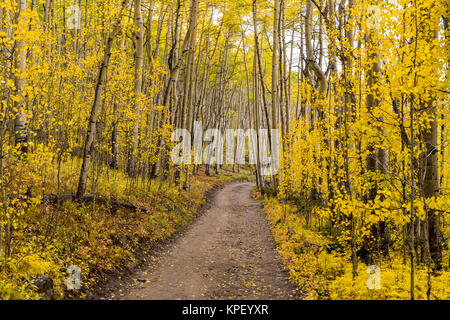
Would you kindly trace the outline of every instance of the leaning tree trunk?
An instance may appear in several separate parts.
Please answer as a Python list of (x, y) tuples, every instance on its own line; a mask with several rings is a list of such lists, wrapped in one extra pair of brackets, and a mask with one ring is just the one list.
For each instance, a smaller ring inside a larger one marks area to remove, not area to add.
[(89, 119), (85, 141), (83, 156), (83, 161), (80, 173), (76, 196), (79, 200), (84, 194), (86, 190), (86, 183), (93, 151), (93, 144), (96, 131), (96, 127), (103, 89), (107, 71), (111, 55), (111, 50), (114, 39), (119, 33), (121, 29), (121, 22), (124, 10), (127, 5), (129, 0), (123, 0), (121, 9), (118, 17), (109, 36), (108, 36), (104, 51), (104, 56), (98, 74), (95, 88), (94, 99)]

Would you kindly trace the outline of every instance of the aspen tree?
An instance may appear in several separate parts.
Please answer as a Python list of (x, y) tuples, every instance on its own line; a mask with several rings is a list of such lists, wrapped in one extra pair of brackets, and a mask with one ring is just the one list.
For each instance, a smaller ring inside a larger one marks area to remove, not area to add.
[[(20, 145), (20, 150), (27, 153), (28, 149), (27, 143), (28, 141), (28, 136), (26, 108), (26, 103), (25, 88), (27, 84), (27, 80), (24, 75), (25, 70), (27, 66), (27, 52), (25, 43), (21, 40), (16, 40), (15, 57), (15, 65), (16, 71), (15, 78), (15, 82), (18, 98), (15, 104), (15, 109), (17, 113), (14, 120), (14, 141), (15, 145)], [(27, 9), (27, 0), (18, 0), (18, 5), (19, 15), (18, 22), (22, 27), (26, 26), (25, 10)]]
[(98, 72), (95, 88), (95, 95), (88, 123), (83, 152), (83, 159), (79, 177), (78, 185), (76, 194), (76, 198), (80, 198), (84, 195), (86, 188), (86, 183), (93, 152), (92, 148), (96, 132), (96, 128), (99, 110), (101, 102), (101, 97), (103, 90), (106, 74), (109, 64), (113, 42), (115, 38), (119, 33), (121, 29), (121, 20), (128, 3), (128, 0), (122, 0), (121, 8), (117, 19), (112, 26), (112, 30), (109, 34), (105, 46), (103, 60), (99, 69)]
[(130, 157), (128, 167), (128, 172), (131, 177), (135, 177), (137, 173), (137, 164), (139, 136), (139, 126), (141, 114), (141, 105), (140, 101), (142, 92), (142, 86), (144, 51), (144, 25), (142, 15), (142, 7), (141, 0), (134, 0), (134, 19), (136, 30), (133, 41), (135, 49), (134, 55), (135, 71), (135, 87), (134, 85), (135, 93), (135, 118), (132, 135), (132, 144), (130, 152)]

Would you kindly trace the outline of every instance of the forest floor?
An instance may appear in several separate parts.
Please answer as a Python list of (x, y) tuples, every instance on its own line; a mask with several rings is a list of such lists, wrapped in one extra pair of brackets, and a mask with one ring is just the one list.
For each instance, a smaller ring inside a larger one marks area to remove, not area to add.
[(115, 279), (106, 285), (102, 299), (299, 299), (301, 295), (295, 284), (288, 279), (288, 271), (284, 268), (280, 257), (275, 250), (275, 244), (261, 202), (253, 199), (250, 193), (253, 183), (233, 182), (222, 187), (211, 195), (209, 206), (190, 226), (172, 239), (164, 243), (152, 253), (146, 266), (120, 279)]

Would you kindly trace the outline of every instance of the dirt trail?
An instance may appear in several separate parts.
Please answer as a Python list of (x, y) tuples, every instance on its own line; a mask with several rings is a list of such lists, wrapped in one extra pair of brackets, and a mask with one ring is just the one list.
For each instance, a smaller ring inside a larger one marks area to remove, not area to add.
[(251, 198), (250, 190), (254, 184), (236, 182), (225, 186), (214, 193), (210, 208), (190, 226), (186, 232), (169, 244), (154, 259), (150, 268), (136, 273), (132, 278), (141, 280), (125, 286), (114, 294), (114, 299), (278, 299), (298, 299), (299, 295), (294, 284), (289, 281), (287, 271), (283, 269), (279, 255), (275, 251), (275, 246), (261, 203)]

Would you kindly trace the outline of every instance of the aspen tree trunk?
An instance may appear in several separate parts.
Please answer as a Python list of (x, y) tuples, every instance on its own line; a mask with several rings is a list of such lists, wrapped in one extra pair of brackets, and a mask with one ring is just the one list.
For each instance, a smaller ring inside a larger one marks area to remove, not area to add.
[[(255, 51), (257, 59), (257, 76), (259, 73), (259, 80), (261, 84), (261, 93), (262, 97), (263, 109), (268, 128), (270, 129), (270, 122), (268, 108), (268, 103), (266, 100), (266, 91), (264, 79), (264, 75), (262, 66), (260, 48), (259, 38), (258, 34), (257, 17), (257, 2), (253, 0), (252, 9), (252, 15), (253, 19), (254, 33)], [(270, 146), (272, 142), (271, 136), (271, 132), (272, 131), (268, 130), (268, 138)], [(261, 44), (262, 47), (262, 41)]]
[[(118, 119), (115, 115), (116, 119), (114, 120), (111, 140), (111, 149), (112, 155), (110, 163), (110, 168), (113, 169), (118, 169), (119, 167), (119, 147), (118, 149), (119, 132)], [(118, 107), (116, 102), (114, 105), (114, 109), (113, 113), (116, 114), (118, 113)]]
[(290, 131), (290, 126), (291, 112), (294, 119), (296, 115), (294, 110), (294, 112), (289, 111), (292, 104), (292, 100), (293, 100), (291, 95), (292, 93), (292, 71), (293, 65), (294, 49), (295, 29), (291, 30), (290, 51), (289, 56), (288, 77), (288, 84), (287, 88), (288, 96), (288, 102), (286, 105), (286, 112), (288, 112), (288, 131)]
[[(257, 0), (252, 0), (252, 14), (254, 30), (254, 39), (253, 74), (253, 109), (254, 127), (256, 131), (257, 138), (256, 157), (256, 177), (257, 185), (260, 191), (263, 192), (263, 187), (261, 174), (261, 170), (259, 142), (259, 130), (261, 126), (260, 124), (259, 105), (258, 101), (259, 97), (258, 80), (258, 70), (257, 65), (260, 66), (259, 43), (258, 39), (257, 18)], [(264, 86), (263, 77), (261, 71), (260, 74), (262, 81), (261, 85), (263, 94), (263, 101), (265, 101)], [(268, 121), (268, 123), (268, 127), (270, 130), (270, 126)], [(248, 75), (248, 69), (247, 71), (247, 77)]]
[[(441, 128), (441, 138), (440, 142), (441, 148), (441, 168), (440, 187), (442, 187), (442, 184), (444, 180), (444, 165), (446, 162), (446, 157), (444, 143), (448, 142), (448, 137), (446, 140), (445, 133), (446, 135), (446, 130), (448, 130), (445, 125), (445, 121), (448, 116), (448, 115), (443, 112), (441, 115), (441, 119), (442, 123)], [(444, 27), (446, 38), (445, 36), (447, 48), (450, 45), (448, 37), (450, 29), (449, 30), (450, 9), (450, 5), (447, 1), (446, 6), (446, 13), (444, 19)], [(447, 62), (449, 66), (450, 64), (450, 54), (447, 58)], [(449, 259), (448, 263), (450, 268), (450, 254)]]
[(76, 195), (77, 199), (81, 198), (84, 194), (86, 190), (86, 183), (93, 152), (93, 143), (95, 138), (97, 121), (105, 79), (111, 55), (111, 49), (115, 38), (119, 33), (121, 29), (121, 22), (124, 10), (127, 5), (129, 0), (123, 0), (120, 12), (118, 18), (114, 24), (111, 32), (108, 36), (104, 51), (104, 56), (100, 67), (98, 73), (95, 88), (94, 99), (89, 119), (83, 152), (83, 159)]
[[(118, 170), (119, 166), (119, 110), (119, 102), (115, 100), (113, 108), (113, 115), (114, 119), (111, 140), (111, 157), (110, 168)], [(125, 36), (122, 36), (119, 43), (120, 51), (122, 55), (125, 55)], [(121, 26), (123, 22), (122, 20)]]
[[(319, 99), (324, 99), (327, 87), (327, 82), (325, 73), (322, 70), (319, 65), (315, 62), (312, 41), (312, 16), (313, 18), (312, 1), (308, 0), (306, 2), (306, 9), (305, 16), (306, 14), (305, 25), (305, 41), (306, 57), (307, 63), (306, 67), (311, 69), (317, 78), (318, 83), (318, 87)], [(313, 83), (313, 81), (310, 82)]]
[[(284, 105), (285, 129), (286, 137), (289, 133), (290, 129), (290, 106), (291, 96), (290, 98), (291, 90), (290, 86), (291, 68), (292, 62), (293, 48), (294, 30), (290, 31), (292, 32), (291, 46), (290, 51), (289, 66), (286, 65), (287, 59), (287, 52), (285, 32), (285, 28), (284, 26), (286, 22), (285, 9), (285, 4), (284, 0), (282, 0), (281, 5), (281, 23), (280, 27), (282, 48), (282, 54), (280, 54), (280, 64), (282, 67), (282, 72), (279, 74), (283, 75), (283, 79), (279, 82), (283, 84), (285, 98), (284, 99)], [(281, 115), (283, 112), (281, 110)]]
[(193, 115), (194, 111), (193, 100), (194, 91), (193, 93), (194, 86), (193, 83), (195, 68), (194, 69), (195, 61), (195, 53), (196, 49), (197, 33), (198, 15), (199, 5), (198, 0), (193, 0), (191, 10), (192, 10), (190, 19), (189, 28), (191, 29), (186, 62), (186, 67), (184, 77), (184, 96), (183, 100), (184, 110), (187, 111), (187, 116), (185, 119), (185, 129), (192, 130)]
[[(308, 80), (317, 92), (316, 99), (317, 105), (315, 106), (315, 112), (313, 112), (313, 105), (310, 106), (311, 125), (310, 129), (313, 130), (315, 120), (323, 120), (323, 107), (325, 102), (327, 87), (327, 78), (320, 66), (315, 60), (313, 49), (312, 21), (313, 15), (312, 0), (306, 0), (305, 25), (305, 37), (306, 63), (307, 74), (311, 75)], [(320, 186), (323, 177), (313, 177), (316, 181), (316, 186), (311, 189), (310, 198), (319, 198)], [(317, 161), (319, 166), (321, 166), (321, 147), (320, 142), (317, 146)]]
[[(272, 127), (268, 126), (268, 128), (278, 129), (278, 116), (280, 112), (279, 101), (278, 78), (278, 62), (279, 40), (280, 16), (280, 0), (274, 0), (274, 13), (273, 34), (272, 57)], [(276, 191), (278, 188), (278, 182), (276, 177), (273, 172), (273, 186)], [(275, 153), (271, 149), (272, 161), (272, 167), (275, 162)], [(275, 145), (271, 145), (272, 149), (277, 147)]]
[[(179, 33), (182, 29), (182, 24), (179, 28), (179, 24), (180, 8), (181, 4), (180, 0), (176, 0), (177, 2), (177, 6), (175, 24), (175, 29), (174, 34), (175, 36), (169, 56), (168, 64), (169, 66), (169, 76), (166, 88), (165, 89), (163, 99), (163, 105), (167, 105), (170, 97), (170, 94), (175, 87), (178, 79), (179, 70), (182, 62), (184, 58), (189, 51), (190, 40), (193, 29), (189, 26), (185, 36), (181, 47), (178, 47)], [(194, 12), (191, 4), (191, 14), (190, 23), (192, 20), (192, 15)], [(183, 120), (182, 116), (178, 115), (177, 120)], [(171, 95), (177, 100), (177, 94)], [(177, 125), (180, 127), (183, 125), (183, 121)], [(178, 33), (178, 29), (180, 30)]]
[[(172, 43), (168, 58), (168, 62), (169, 74), (166, 87), (163, 96), (162, 101), (162, 105), (167, 106), (169, 101), (172, 90), (174, 88), (177, 81), (180, 61), (183, 58), (184, 54), (183, 52), (181, 58), (177, 58), (177, 48), (179, 40), (179, 28), (179, 22), (181, 2), (180, 0), (173, 0), (177, 3), (175, 15), (172, 38)], [(189, 29), (183, 44), (184, 48), (186, 46), (189, 33)], [(176, 98), (176, 94), (172, 96)], [(174, 106), (176, 107), (176, 103)]]
[[(439, 152), (438, 137), (437, 110), (436, 112), (438, 101), (431, 95), (430, 101), (424, 107), (428, 107), (425, 116), (428, 117), (426, 125), (422, 126), (422, 137), (426, 152), (423, 156), (425, 161), (421, 161), (421, 171), (419, 176), (423, 181), (423, 195), (425, 199), (433, 197), (438, 197), (440, 192), (439, 187), (438, 156)], [(439, 270), (442, 268), (442, 255), (441, 232), (440, 227), (441, 215), (437, 212), (428, 208), (427, 211), (428, 225), (424, 232), (429, 234), (427, 236), (429, 252), (430, 256), (434, 263), (434, 269)], [(430, 40), (438, 37), (438, 30), (432, 30), (429, 36)], [(437, 29), (438, 25), (432, 25)], [(442, 143), (440, 148), (443, 148)]]
[(47, 28), (51, 27), (50, 26), (50, 19), (51, 13), (52, 7), (51, 9), (52, 4), (52, 0), (45, 0), (44, 15), (44, 26)]
[[(255, 73), (256, 71), (256, 80), (260, 82), (262, 99), (262, 106), (267, 124), (268, 132), (268, 137), (269, 145), (272, 149), (271, 129), (269, 114), (268, 109), (268, 104), (266, 101), (266, 92), (264, 79), (264, 75), (262, 66), (261, 57), (260, 51), (261, 51), (258, 34), (257, 15), (257, 1), (255, 0), (252, 3), (252, 14), (254, 30), (254, 40), (255, 46), (256, 64), (257, 62)], [(254, 128), (258, 131), (264, 121), (260, 115), (258, 115), (257, 125), (258, 126)], [(261, 174), (261, 169), (259, 164), (257, 174), (260, 180), (262, 179)], [(260, 94), (259, 89), (256, 91), (258, 95)], [(271, 177), (275, 180), (275, 175)], [(259, 158), (259, 150), (258, 152), (258, 160)], [(262, 187), (262, 180), (261, 185)], [(258, 144), (259, 147), (259, 141)]]
[[(4, 137), (7, 130), (7, 124), (6, 119), (3, 119), (0, 130), (0, 184), (0, 188), (2, 203), (2, 211), (0, 211), (0, 257), (2, 256), (3, 238), (3, 227), (4, 219), (6, 214), (9, 210), (9, 205), (5, 187), (4, 176)], [(8, 231), (5, 224), (5, 228), (6, 234)], [(3, 106), (1, 111), (4, 111)]]
[(272, 128), (276, 129), (278, 126), (279, 98), (278, 89), (278, 56), (279, 34), (280, 12), (280, 0), (274, 0), (274, 13), (273, 34), (272, 57)]
[[(246, 102), (249, 115), (249, 130), (253, 127), (257, 130), (259, 126), (257, 123), (255, 113), (257, 108), (252, 108), (251, 104), (250, 91), (250, 82), (249, 71), (247, 61), (247, 57), (245, 45), (243, 49), (244, 65), (246, 73), (246, 89), (247, 97)], [(258, 50), (257, 32), (256, 23), (256, 0), (253, 0), (252, 5), (253, 17), (253, 21), (255, 29), (254, 31), (255, 47), (255, 51)], [(262, 191), (262, 184), (261, 186), (259, 171), (260, 169), (257, 162), (255, 166), (255, 174), (257, 187), (259, 191)], [(245, 41), (245, 34), (243, 29), (241, 27), (241, 34), (244, 43)], [(257, 81), (256, 75), (253, 73), (253, 82)], [(253, 84), (253, 95), (255, 95), (255, 84)], [(256, 72), (254, 65), (253, 67), (253, 71)], [(259, 158), (259, 154), (257, 154), (257, 158)]]
[[(15, 56), (15, 67), (19, 73), (15, 75), (15, 83), (17, 95), (20, 95), (20, 100), (14, 103), (17, 113), (14, 120), (14, 145), (20, 145), (21, 152), (28, 152), (28, 148), (27, 144), (28, 140), (27, 119), (26, 112), (26, 98), (24, 94), (25, 87), (27, 84), (27, 80), (23, 74), (27, 66), (27, 54), (24, 41), (16, 41)], [(19, 14), (18, 23), (23, 26), (27, 24), (23, 15), (27, 7), (27, 0), (18, 0), (18, 6)]]
[(277, 60), (278, 66), (278, 82), (277, 86), (278, 96), (278, 108), (279, 110), (278, 115), (281, 129), (281, 133), (283, 146), (283, 153), (285, 149), (285, 144), (284, 137), (286, 133), (286, 124), (284, 115), (285, 97), (284, 93), (285, 87), (284, 83), (285, 79), (285, 41), (284, 32), (281, 31), (281, 26), (283, 23), (283, 0), (280, 0), (279, 8), (279, 12), (278, 35), (278, 56)]
[[(302, 100), (304, 99), (303, 94), (302, 81), (303, 83), (303, 74), (302, 70), (305, 70), (304, 65), (303, 53), (304, 51), (304, 43), (303, 39), (304, 35), (303, 29), (304, 30), (303, 16), (301, 14), (299, 19), (300, 29), (299, 31), (300, 35), (300, 43), (299, 47), (300, 53), (299, 61), (297, 71), (297, 100), (296, 105), (297, 103), (296, 109), (295, 116), (298, 121), (301, 117), (306, 118), (306, 108), (304, 105)], [(300, 8), (304, 8), (303, 7), (304, 0), (300, 0)]]
[[(433, 98), (430, 103), (431, 107), (428, 116), (432, 117), (427, 126), (425, 125), (422, 133), (424, 146), (425, 144), (426, 154), (421, 155), (425, 158), (422, 165), (419, 177), (423, 180), (423, 195), (425, 199), (439, 196), (438, 154), (438, 135), (436, 113), (436, 102)], [(428, 230), (424, 230), (425, 233), (428, 233), (427, 238), (429, 245), (430, 256), (434, 263), (434, 268), (439, 271), (442, 267), (442, 247), (441, 242), (440, 219), (439, 213), (434, 210), (428, 208), (427, 212), (428, 216)]]
[[(376, 89), (379, 81), (379, 75), (381, 72), (380, 56), (379, 55), (378, 48), (379, 44), (374, 42), (374, 35), (377, 30), (372, 29), (367, 36), (367, 45), (369, 53), (368, 60), (373, 61), (371, 66), (367, 72), (367, 85), (370, 91), (367, 95), (367, 104), (368, 112), (372, 114), (377, 111), (381, 103), (379, 90)], [(366, 159), (366, 168), (368, 172), (379, 174), (383, 174), (386, 172), (387, 160), (386, 150), (383, 148), (379, 148), (375, 150), (373, 141), (368, 146), (369, 154)], [(375, 246), (384, 254), (387, 255), (389, 247), (387, 229), (387, 225), (385, 221), (381, 221), (376, 224), (372, 225), (371, 230), (376, 242)], [(371, 179), (371, 185), (366, 198), (369, 201), (373, 201), (376, 197), (378, 190), (376, 179)], [(377, 117), (376, 118), (377, 123), (369, 123), (369, 125), (375, 127), (379, 135), (383, 135), (383, 131), (382, 127), (383, 118)]]
[[(152, 63), (154, 55), (153, 56), (152, 47), (152, 42), (153, 20), (154, 0), (151, 0), (149, 6), (148, 18), (147, 25), (147, 34), (146, 45), (147, 55), (149, 63), (150, 68), (152, 68)], [(155, 51), (155, 55), (157, 54)]]
[(253, 90), (253, 97), (254, 115), (256, 135), (257, 139), (256, 140), (256, 176), (257, 182), (262, 193), (263, 191), (263, 184), (261, 174), (260, 150), (259, 145), (259, 130), (260, 126), (259, 105), (259, 95), (258, 82), (256, 62), (256, 57), (254, 57), (253, 64), (253, 82), (254, 86)]
[(159, 54), (160, 47), (161, 41), (161, 35), (163, 24), (164, 19), (167, 8), (168, 7), (163, 6), (162, 12), (159, 17), (158, 24), (157, 32), (155, 42), (155, 48), (153, 52), (153, 56), (152, 58), (153, 60), (157, 58)]
[[(348, 25), (345, 30), (345, 34), (348, 44), (350, 52), (346, 53), (343, 64), (344, 68), (343, 72), (345, 89), (344, 104), (344, 120), (345, 142), (344, 151), (346, 179), (346, 190), (351, 200), (353, 197), (353, 188), (350, 176), (350, 168), (349, 149), (352, 148), (349, 141), (350, 140), (348, 124), (354, 121), (354, 116), (353, 111), (356, 105), (356, 100), (352, 91), (353, 83), (349, 78), (351, 73), (352, 61), (352, 55), (354, 43), (353, 31), (353, 25)], [(352, 213), (351, 218), (352, 234), (351, 245), (352, 273), (354, 278), (357, 274), (357, 268), (358, 262), (357, 257), (356, 238), (355, 231), (356, 223), (354, 215)], [(347, 9), (348, 11), (347, 21), (352, 21), (353, 18), (352, 13), (352, 9), (354, 5), (354, 0), (349, 0)], [(334, 14), (334, 12), (330, 12), (330, 16)], [(329, 0), (331, 4), (333, 1)]]
[(132, 177), (136, 177), (137, 171), (137, 156), (139, 140), (139, 125), (140, 121), (141, 105), (140, 101), (142, 92), (143, 68), (144, 42), (144, 28), (142, 14), (142, 5), (141, 0), (135, 0), (134, 5), (135, 9), (134, 14), (134, 18), (135, 26), (137, 29), (134, 36), (135, 54), (135, 91), (135, 113), (136, 119), (133, 128), (133, 132), (131, 153), (128, 166), (128, 174)]
[(415, 192), (416, 184), (415, 184), (414, 161), (415, 161), (414, 156), (415, 139), (414, 132), (414, 99), (411, 99), (410, 114), (410, 134), (411, 138), (410, 151), (410, 167), (411, 183), (410, 206), (410, 299), (414, 300), (415, 265), (414, 258), (414, 226), (415, 210), (414, 206)]
[[(5, 187), (4, 180), (4, 166), (3, 162), (4, 156), (4, 139), (6, 131), (8, 127), (8, 122), (6, 118), (6, 111), (3, 103), (1, 107), (0, 105), (0, 110), (1, 114), (5, 114), (5, 116), (1, 117), (0, 136), (0, 187), (2, 206), (2, 211), (0, 211), (0, 257), (2, 256), (3, 240), (3, 230), (2, 225), (3, 227), (4, 216), (8, 211), (8, 206)], [(4, 10), (0, 10), (0, 30), (4, 30), (5, 28), (4, 24), (6, 19)], [(5, 63), (3, 60), (0, 65), (3, 69), (5, 67)], [(0, 50), (0, 53), (3, 57), (3, 50)]]
[[(188, 41), (188, 50), (186, 62), (186, 67), (184, 77), (183, 111), (185, 115), (184, 122), (184, 128), (191, 132), (192, 132), (193, 114), (193, 107), (192, 100), (193, 90), (193, 86), (192, 82), (193, 76), (195, 59), (196, 39), (197, 28), (198, 20), (199, 0), (192, 0), (189, 26), (190, 32), (190, 37)], [(183, 188), (186, 189), (189, 187), (189, 182), (190, 166), (188, 165), (185, 172), (186, 176), (184, 181)]]

